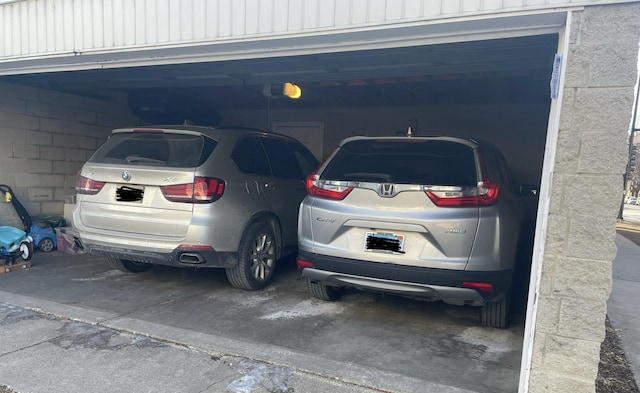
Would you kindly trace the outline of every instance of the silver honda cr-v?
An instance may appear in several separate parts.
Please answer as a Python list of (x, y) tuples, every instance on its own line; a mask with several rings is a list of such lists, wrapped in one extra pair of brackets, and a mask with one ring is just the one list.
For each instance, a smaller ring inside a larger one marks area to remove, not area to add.
[(337, 300), (345, 287), (387, 292), (457, 305), (481, 306), (481, 322), (488, 326), (505, 327), (509, 324), (511, 301), (510, 293), (524, 209), (520, 191), (515, 189), (506, 161), (496, 148), (488, 144), (466, 139), (447, 137), (353, 137), (344, 140), (326, 161), (307, 180), (307, 196), (300, 206), (298, 235), (299, 241), (298, 266), (307, 280), (311, 295), (324, 300)]
[(295, 252), (298, 207), (305, 194), (304, 178), (317, 166), (317, 160), (302, 144), (289, 137), (251, 129), (165, 126), (117, 129), (84, 165), (76, 180), (77, 205), (72, 218), (82, 244), (90, 253), (106, 256), (110, 264), (121, 270), (132, 272), (144, 271), (155, 264), (189, 267), (212, 267), (225, 268), (230, 283), (238, 288), (259, 289), (268, 284), (274, 271), (276, 260), (288, 253)]

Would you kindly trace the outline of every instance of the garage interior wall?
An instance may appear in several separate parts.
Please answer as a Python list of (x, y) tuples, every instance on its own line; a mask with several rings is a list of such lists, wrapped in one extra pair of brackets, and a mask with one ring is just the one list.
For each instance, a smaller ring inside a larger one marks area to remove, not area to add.
[[(384, 136), (406, 134), (408, 127), (412, 127), (412, 134), (418, 136), (458, 136), (489, 140), (501, 150), (509, 162), (517, 183), (539, 184), (541, 172), (550, 100), (514, 104), (494, 103), (487, 104), (425, 105), (410, 107), (361, 107), (288, 110), (273, 111), (269, 117), (273, 121), (322, 121), (324, 125), (324, 157), (331, 153), (342, 139), (353, 135)], [(262, 111), (230, 111), (221, 113), (224, 119), (232, 124), (260, 128), (268, 127), (266, 113)]]
[(627, 160), (627, 146), (635, 84), (637, 79), (637, 57), (640, 38), (640, 4), (586, 7), (583, 11), (572, 12), (565, 80), (561, 106), (560, 120), (550, 191), (549, 204), (548, 223), (542, 259), (529, 385), (529, 392), (594, 392), (601, 344), (605, 336), (605, 321), (612, 280), (612, 261), (616, 255), (615, 226), (623, 190), (622, 180)]
[[(74, 194), (75, 175), (85, 161), (106, 138), (112, 128), (140, 124), (140, 120), (132, 115), (124, 97), (118, 97), (113, 101), (94, 100), (47, 90), (0, 83), (0, 119), (3, 125), (0, 129), (0, 134), (5, 142), (0, 145), (0, 183), (11, 186), (32, 215), (43, 214), (62, 214), (65, 197)], [(355, 135), (392, 135), (398, 132), (405, 132), (410, 125), (416, 135), (452, 135), (488, 139), (497, 144), (511, 163), (516, 179), (522, 183), (538, 184), (542, 165), (542, 156), (549, 105), (545, 102), (510, 105), (441, 105), (436, 107), (380, 108), (333, 108), (273, 111), (272, 121), (323, 121), (325, 129), (323, 152), (325, 156), (331, 152), (341, 139)], [(222, 114), (228, 123), (235, 125), (266, 128), (266, 115), (264, 111), (234, 111)]]
[[(110, 101), (94, 100), (48, 90), (26, 87), (0, 82), (0, 184), (8, 184), (32, 216), (40, 214), (63, 214), (65, 197), (75, 194), (75, 175), (82, 165), (105, 139), (114, 126), (126, 124), (138, 124), (138, 119), (132, 115), (124, 99), (120, 100), (116, 97)], [(15, 212), (10, 204), (0, 204), (0, 219), (3, 225), (21, 225)]]

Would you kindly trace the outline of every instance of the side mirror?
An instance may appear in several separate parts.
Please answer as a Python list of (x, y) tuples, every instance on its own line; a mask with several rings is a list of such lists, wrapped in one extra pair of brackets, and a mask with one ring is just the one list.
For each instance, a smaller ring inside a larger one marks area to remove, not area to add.
[(524, 197), (529, 197), (536, 198), (538, 197), (538, 193), (539, 191), (537, 186), (530, 184), (524, 184), (519, 187), (519, 195), (520, 195)]

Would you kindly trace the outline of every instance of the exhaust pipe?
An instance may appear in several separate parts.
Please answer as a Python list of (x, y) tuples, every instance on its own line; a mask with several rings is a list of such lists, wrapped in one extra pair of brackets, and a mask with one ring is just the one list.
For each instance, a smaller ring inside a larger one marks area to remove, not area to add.
[(205, 262), (205, 260), (201, 255), (197, 253), (185, 252), (186, 253), (181, 253), (178, 259), (180, 263), (193, 264), (200, 264)]

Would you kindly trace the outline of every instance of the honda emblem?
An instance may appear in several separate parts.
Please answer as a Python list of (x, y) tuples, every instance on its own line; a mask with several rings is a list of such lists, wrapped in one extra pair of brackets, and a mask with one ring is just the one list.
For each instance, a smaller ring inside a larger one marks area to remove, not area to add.
[(394, 185), (389, 183), (384, 183), (380, 185), (380, 190), (379, 194), (384, 197), (389, 197), (393, 196), (394, 190)]

